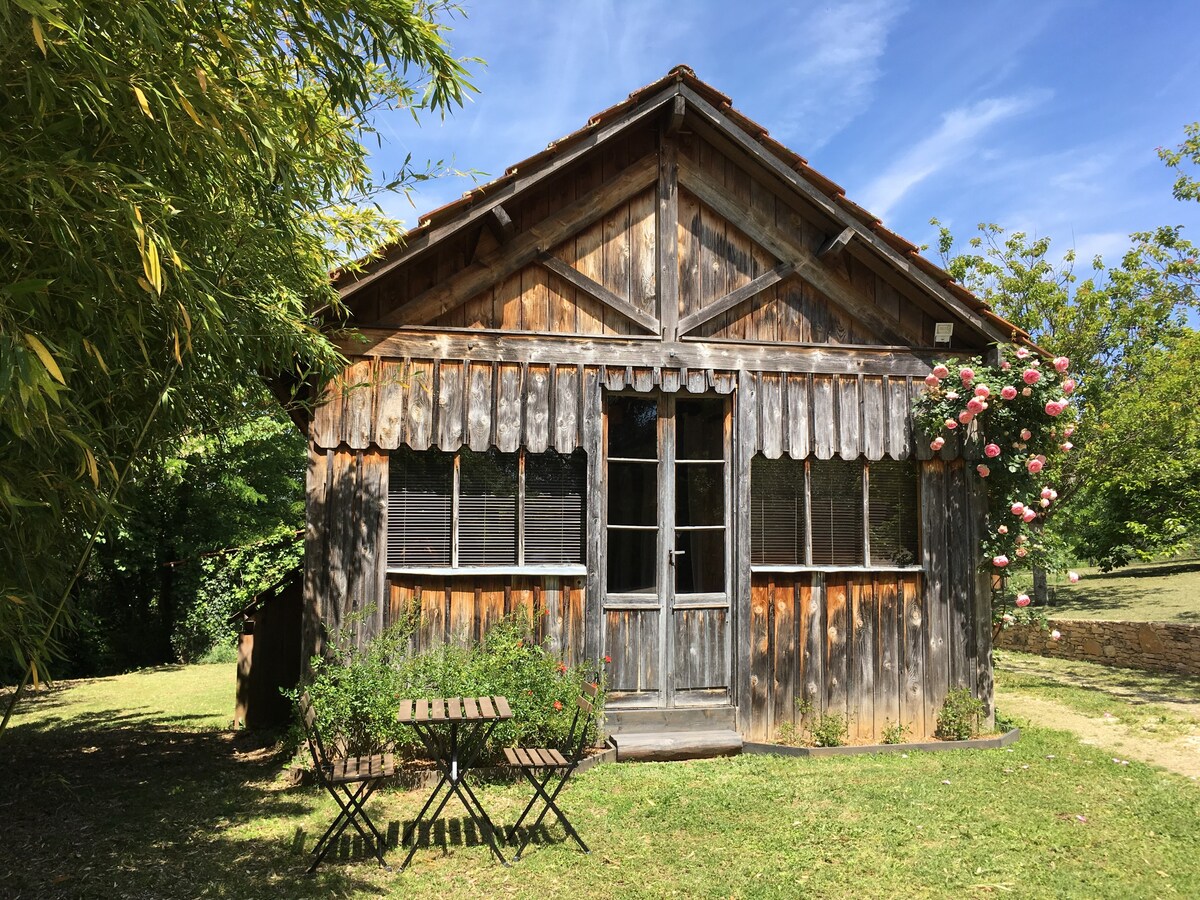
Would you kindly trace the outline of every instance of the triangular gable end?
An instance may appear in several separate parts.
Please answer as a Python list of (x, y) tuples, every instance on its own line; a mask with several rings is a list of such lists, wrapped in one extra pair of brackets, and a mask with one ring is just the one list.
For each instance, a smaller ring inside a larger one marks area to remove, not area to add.
[(666, 339), (932, 347), (934, 323), (955, 323), (954, 348), (976, 352), (988, 344), (1023, 336), (854, 204), (833, 185), (735, 111), (721, 95), (681, 67), (663, 79), (632, 94), (626, 103), (593, 117), (586, 129), (551, 145), (551, 149), (510, 169), (501, 179), (426, 217), (405, 243), (356, 276), (343, 276), (338, 285), (359, 327), (466, 329), (518, 333), (662, 337)]

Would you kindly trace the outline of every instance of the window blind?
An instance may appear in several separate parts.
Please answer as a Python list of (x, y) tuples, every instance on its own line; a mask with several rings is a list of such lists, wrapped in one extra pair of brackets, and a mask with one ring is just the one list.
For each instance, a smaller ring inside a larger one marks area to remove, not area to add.
[(518, 459), (516, 454), (504, 454), (494, 450), (479, 453), (463, 450), (460, 454), (460, 474), (458, 554), (459, 565), (512, 565), (518, 562)]
[(862, 464), (856, 460), (843, 460), (836, 457), (828, 460), (809, 459), (812, 550), (812, 565), (864, 565)]
[(869, 551), (872, 565), (913, 565), (917, 563), (918, 541), (917, 514), (917, 480), (915, 467), (911, 463), (891, 460), (870, 463), (868, 496), (869, 506)]
[(389, 466), (387, 533), (387, 555), (389, 567), (418, 566), (448, 566), (451, 562), (452, 493), (453, 481), (452, 456), (436, 451), (416, 452), (405, 447), (391, 454)]
[(805, 508), (804, 464), (788, 458), (772, 460), (757, 455), (752, 461), (751, 482), (751, 562), (755, 564), (804, 565), (806, 561), (806, 534), (807, 522)]
[(584, 534), (584, 504), (586, 473), (585, 455), (578, 451), (565, 457), (555, 453), (531, 454), (526, 456), (524, 517), (525, 539), (525, 563), (530, 564), (561, 564), (578, 563), (583, 560)]

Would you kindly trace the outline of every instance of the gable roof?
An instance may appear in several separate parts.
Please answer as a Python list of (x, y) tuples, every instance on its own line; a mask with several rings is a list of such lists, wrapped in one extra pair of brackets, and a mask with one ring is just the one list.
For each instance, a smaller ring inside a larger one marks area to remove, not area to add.
[(670, 70), (666, 76), (631, 93), (626, 100), (592, 116), (584, 127), (548, 145), (546, 149), (507, 168), (503, 175), (420, 217), (418, 226), (406, 232), (403, 244), (385, 248), (362, 271), (335, 273), (333, 278), (344, 300), (473, 223), (510, 198), (524, 193), (600, 144), (671, 107), (673, 115), (680, 119), (688, 112), (695, 114), (845, 229), (848, 236), (949, 311), (995, 341), (1019, 340), (1032, 345), (1029, 334), (994, 313), (987, 304), (954, 280), (949, 273), (921, 255), (918, 247), (884, 226), (879, 218), (847, 198), (843, 188), (811, 167), (805, 159), (769, 136), (767, 129), (733, 108), (731, 99), (697, 77), (691, 68), (681, 65)]

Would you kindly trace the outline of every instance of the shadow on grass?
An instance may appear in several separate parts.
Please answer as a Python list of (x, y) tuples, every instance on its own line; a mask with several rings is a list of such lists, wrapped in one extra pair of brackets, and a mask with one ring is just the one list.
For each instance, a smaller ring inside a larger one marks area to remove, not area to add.
[(102, 896), (192, 897), (207, 894), (234, 897), (261, 897), (268, 890), (290, 897), (327, 897), (369, 887), (354, 869), (323, 869), (316, 879), (302, 877), (307, 863), (283, 837), (234, 838), (228, 830), (249, 822), (304, 818), (312, 810), (312, 798), (273, 786), (284, 760), (278, 746), (235, 732), (195, 731), (147, 723), (135, 714), (114, 710), (78, 715), (68, 722), (40, 721), (14, 726), (0, 738), (0, 763), (10, 776), (0, 796), (0, 814), (5, 836), (0, 845), (0, 895), (13, 897)]
[(1200, 560), (1114, 569), (1110, 572), (1089, 574), (1087, 580), (1100, 580), (1122, 578), (1136, 578), (1159, 577), (1183, 574), (1194, 572), (1200, 572)]
[(1194, 676), (1165, 672), (1150, 672), (1135, 668), (1103, 667), (1103, 677), (1099, 681), (1095, 674), (1097, 669), (1067, 664), (1055, 670), (1048, 670), (1034, 663), (1018, 662), (1009, 657), (1012, 663), (998, 662), (1000, 667), (1022, 678), (1032, 679), (1047, 687), (1066, 685), (1106, 699), (1117, 698), (1133, 706), (1151, 706), (1169, 702), (1200, 705), (1200, 679)]

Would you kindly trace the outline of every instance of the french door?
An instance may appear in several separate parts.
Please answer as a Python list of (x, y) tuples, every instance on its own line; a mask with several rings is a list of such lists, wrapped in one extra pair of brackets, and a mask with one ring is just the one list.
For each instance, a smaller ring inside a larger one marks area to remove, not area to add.
[(605, 459), (606, 471), (603, 630), (609, 693), (606, 702), (615, 708), (725, 705), (730, 702), (731, 490), (731, 418), (728, 398), (643, 394), (611, 394), (605, 404)]

